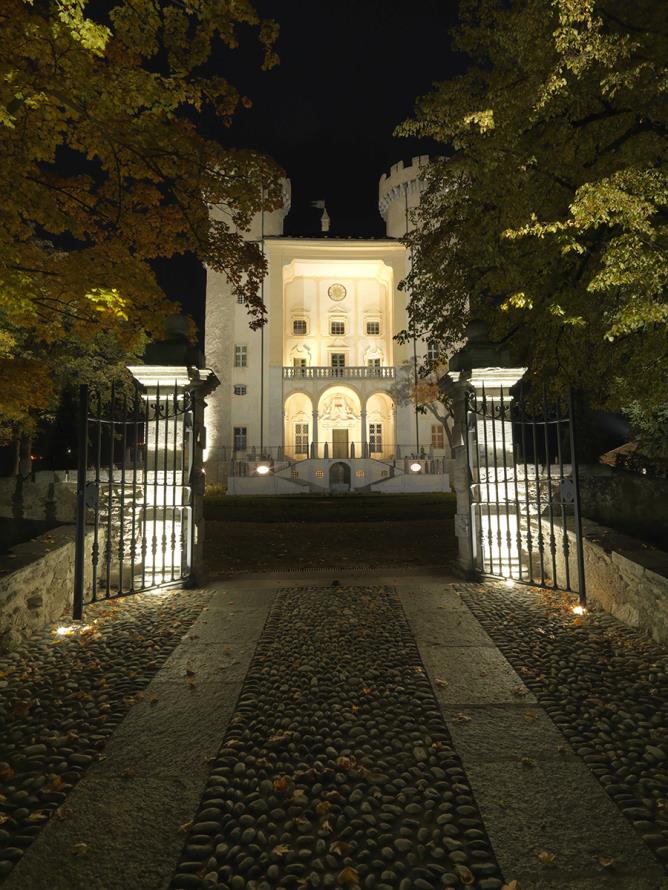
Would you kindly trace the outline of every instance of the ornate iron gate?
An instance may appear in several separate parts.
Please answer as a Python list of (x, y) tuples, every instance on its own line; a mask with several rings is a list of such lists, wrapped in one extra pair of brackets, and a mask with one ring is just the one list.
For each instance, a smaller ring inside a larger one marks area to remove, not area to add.
[(514, 399), (500, 386), (491, 398), (482, 385), (480, 393), (466, 393), (467, 431), (466, 442), (469, 473), (471, 548), (476, 569), (484, 574), (571, 591), (576, 585), (582, 605), (586, 599), (575, 430), (572, 392), (566, 402), (548, 402), (544, 392), (541, 400)]
[(80, 386), (78, 450), (77, 519), (73, 616), (81, 619), (85, 604), (186, 580), (190, 574), (194, 527), (190, 475), (193, 459), (194, 429), (194, 394), (177, 386), (158, 388), (148, 394), (137, 386), (130, 392), (113, 382), (106, 391), (89, 392), (88, 386)]

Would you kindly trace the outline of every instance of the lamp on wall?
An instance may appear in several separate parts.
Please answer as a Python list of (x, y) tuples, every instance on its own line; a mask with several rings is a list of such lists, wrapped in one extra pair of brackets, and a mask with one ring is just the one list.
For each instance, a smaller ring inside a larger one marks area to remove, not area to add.
[(265, 476), (270, 473), (271, 469), (269, 465), (265, 464), (259, 464), (256, 469), (256, 473), (262, 476)]
[(410, 464), (410, 468), (411, 472), (415, 473), (419, 473), (422, 469), (422, 465), (417, 462), (415, 462)]

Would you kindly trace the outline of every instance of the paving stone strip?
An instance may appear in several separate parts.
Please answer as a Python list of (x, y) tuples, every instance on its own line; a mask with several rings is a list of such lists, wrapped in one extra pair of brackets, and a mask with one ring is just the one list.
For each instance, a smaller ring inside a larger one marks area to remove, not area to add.
[(428, 890), (447, 887), (472, 887), (478, 890), (499, 890), (504, 883), (461, 763), (452, 744), (409, 626), (394, 590), (386, 586), (335, 586), (281, 588), (265, 626), (195, 818), (192, 823), (171, 886), (175, 890), (215, 888), (219, 890), (271, 890), (275, 888), (342, 887), (384, 890)]
[(83, 632), (58, 635), (55, 627), (34, 636), (12, 653), (0, 655), (0, 880), (7, 877), (26, 851), (90, 766), (102, 758), (105, 745), (115, 729), (205, 606), (209, 593), (201, 590), (175, 590), (140, 594), (87, 607)]
[(458, 590), (483, 627), (596, 778), (668, 872), (668, 654), (656, 644), (595, 606), (584, 616), (573, 615), (574, 598), (560, 592), (517, 586), (458, 584)]

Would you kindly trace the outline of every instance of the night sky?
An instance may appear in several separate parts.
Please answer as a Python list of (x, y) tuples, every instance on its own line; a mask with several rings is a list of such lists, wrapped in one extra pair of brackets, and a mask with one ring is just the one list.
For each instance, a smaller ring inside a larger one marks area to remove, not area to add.
[[(411, 114), (415, 98), (429, 91), (432, 83), (462, 71), (465, 61), (450, 49), (450, 30), (458, 18), (456, 0), (415, 0), (397, 5), (373, 0), (263, 0), (255, 5), (261, 15), (279, 21), (281, 31), (277, 46), (281, 64), (267, 73), (260, 70), (261, 54), (250, 33), (236, 52), (223, 51), (214, 64), (254, 101), (252, 109), (240, 111), (233, 128), (210, 132), (231, 146), (256, 148), (271, 155), (285, 170), (292, 183), (292, 209), (286, 219), (285, 234), (309, 235), (319, 231), (320, 211), (311, 208), (311, 201), (324, 199), (331, 219), (331, 235), (383, 236), (384, 225), (377, 208), (378, 177), (400, 158), (408, 162), (413, 155), (441, 151), (431, 142), (394, 138), (393, 128)], [(205, 272), (191, 257), (159, 264), (159, 280), (170, 297), (178, 299), (203, 330)]]

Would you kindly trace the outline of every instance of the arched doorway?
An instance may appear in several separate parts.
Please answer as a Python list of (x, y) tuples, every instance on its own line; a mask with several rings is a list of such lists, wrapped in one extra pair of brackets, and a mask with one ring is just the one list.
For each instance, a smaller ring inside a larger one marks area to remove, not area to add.
[(342, 462), (336, 462), (331, 465), (329, 473), (329, 485), (330, 491), (337, 492), (346, 491), (350, 491), (351, 475), (350, 465)]

